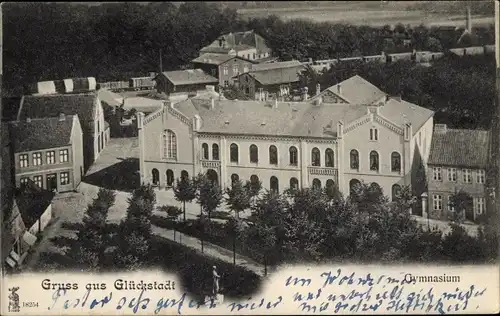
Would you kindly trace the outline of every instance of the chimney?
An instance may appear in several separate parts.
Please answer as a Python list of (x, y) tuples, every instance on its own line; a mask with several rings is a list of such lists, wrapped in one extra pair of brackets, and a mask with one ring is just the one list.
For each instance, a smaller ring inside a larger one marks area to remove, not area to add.
[(321, 91), (320, 89), (321, 87), (319, 82), (316, 86), (316, 95), (319, 95)]
[(317, 98), (314, 102), (316, 106), (320, 106), (322, 103), (322, 98), (321, 96)]
[(30, 123), (31, 122), (31, 118), (30, 117), (26, 117), (26, 122)]
[(198, 131), (200, 130), (201, 126), (201, 117), (197, 114), (196, 114), (193, 119), (193, 131), (199, 132)]
[(339, 84), (341, 83), (337, 84), (337, 94), (340, 95), (341, 95), (341, 84)]
[(137, 127), (138, 129), (142, 129), (143, 128), (144, 114), (145, 113), (139, 112), (136, 114), (137, 118)]
[(342, 121), (338, 121), (337, 128), (337, 138), (341, 139), (343, 136), (343, 123)]
[(443, 133), (443, 134), (447, 132), (447, 125), (445, 124), (435, 124), (434, 129), (435, 132), (438, 133)]
[(472, 27), (471, 18), (471, 14), (470, 7), (467, 7), (466, 14), (466, 32), (467, 30), (470, 34), (471, 32)]
[(211, 103), (210, 104), (211, 109), (214, 109), (215, 107), (215, 101), (213, 97), (211, 97), (210, 100)]
[(277, 109), (278, 107), (278, 97), (276, 97), (274, 101), (274, 108)]
[(64, 121), (65, 119), (65, 114), (64, 113), (60, 113), (59, 116), (59, 121)]

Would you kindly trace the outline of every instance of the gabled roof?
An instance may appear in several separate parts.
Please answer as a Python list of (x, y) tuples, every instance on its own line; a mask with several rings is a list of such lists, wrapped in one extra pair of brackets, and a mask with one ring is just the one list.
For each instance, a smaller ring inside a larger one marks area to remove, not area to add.
[[(344, 99), (348, 102), (354, 104), (370, 104), (378, 100), (386, 95), (386, 94), (374, 85), (369, 82), (361, 77), (357, 75), (352, 77), (326, 89), (338, 95)], [(340, 96), (337, 89), (340, 84)]]
[(27, 184), (18, 189), (16, 193), (16, 201), (23, 220), (27, 229), (31, 228), (36, 221), (40, 219), (40, 218), (47, 209), (52, 202), (55, 194), (39, 187), (34, 183), (30, 180)]
[(428, 164), (433, 165), (454, 166), (459, 167), (482, 168), (486, 168), (488, 164), (490, 132), (482, 130), (450, 129), (446, 129), (446, 131), (434, 131), (431, 146)]
[(277, 108), (273, 107), (275, 101), (262, 102), (256, 101), (214, 100), (214, 109), (211, 109), (211, 101), (193, 98), (173, 105), (173, 107), (191, 119), (197, 114), (202, 118), (201, 132), (228, 134), (267, 135), (278, 136), (328, 138), (335, 138), (337, 133), (337, 121), (341, 120), (347, 123), (355, 120), (367, 114), (367, 110), (365, 106), (352, 105), (348, 107), (344, 106), (317, 106), (309, 102), (279, 102)]
[(97, 93), (98, 93), (99, 98), (101, 101), (106, 103), (111, 106), (120, 106), (123, 102), (123, 97), (120, 95), (108, 90), (109, 89), (99, 89)]
[(434, 115), (433, 111), (425, 108), (403, 100), (400, 101), (392, 99), (390, 99), (382, 105), (379, 110), (380, 115), (401, 127), (405, 123), (411, 123), (412, 125), (413, 135), (415, 135), (425, 122), (426, 122)]
[(193, 60), (192, 59), (192, 63), (200, 63), (205, 64), (220, 65), (234, 58), (236, 58), (247, 61), (252, 63), (256, 63), (254, 61), (243, 58), (240, 56), (232, 55), (228, 55), (213, 53), (206, 53), (202, 55)]
[(30, 122), (24, 121), (15, 121), (9, 123), (11, 136), (13, 139), (15, 153), (22, 152), (54, 148), (66, 146), (71, 144), (71, 136), (73, 125), (73, 115), (67, 115), (62, 121), (58, 118), (53, 118), (31, 119)]
[[(270, 53), (271, 49), (267, 45), (263, 37), (259, 35), (252, 30), (249, 31), (230, 33), (222, 35), (217, 39), (210, 44), (211, 45), (206, 46), (201, 49), (202, 52), (216, 52), (227, 53), (231, 49), (240, 50), (244, 50), (250, 48), (255, 48), (259, 54), (264, 53)], [(223, 39), (225, 43), (225, 48), (219, 46), (219, 39)]]
[(190, 69), (186, 70), (182, 70), (163, 72), (162, 74), (171, 82), (175, 85), (183, 85), (209, 83), (218, 83), (218, 79), (206, 73), (201, 69)]
[(263, 85), (269, 85), (286, 83), (290, 83), (299, 81), (299, 72), (302, 67), (301, 65), (300, 67), (296, 67), (282, 68), (248, 72), (247, 74), (256, 80)]
[(56, 95), (24, 96), (18, 116), (18, 120), (24, 120), (28, 117), (33, 118), (58, 117), (60, 113), (71, 115), (77, 114), (81, 123), (93, 121), (96, 110), (96, 104), (97, 94), (94, 92), (92, 93)]

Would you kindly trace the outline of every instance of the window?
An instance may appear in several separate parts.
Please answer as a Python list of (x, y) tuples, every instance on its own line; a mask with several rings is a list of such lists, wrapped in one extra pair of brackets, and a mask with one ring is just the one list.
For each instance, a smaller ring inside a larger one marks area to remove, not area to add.
[(204, 143), (202, 145), (202, 150), (203, 158), (204, 160), (208, 160), (209, 158), (209, 151), (208, 144)]
[(333, 180), (332, 179), (328, 179), (326, 182), (326, 192), (329, 197), (332, 198), (334, 197), (337, 189)]
[(448, 177), (448, 181), (452, 182), (456, 182), (457, 176), (456, 168), (448, 168), (447, 173)]
[(433, 209), (436, 210), (442, 210), (442, 196), (440, 195), (433, 195)]
[(276, 146), (272, 145), (269, 148), (269, 161), (271, 165), (277, 165), (278, 163), (278, 157), (277, 150)]
[(229, 67), (225, 66), (223, 68), (223, 73), (224, 75), (228, 75), (228, 68)]
[[(60, 183), (61, 185), (65, 185), (69, 184), (69, 173), (67, 172), (61, 172), (60, 175)], [(159, 179), (159, 175), (158, 173), (158, 177)], [(154, 169), (154, 170), (158, 171), (155, 169)]]
[(370, 131), (370, 140), (373, 141), (377, 141), (378, 139), (378, 129), (376, 128), (371, 128)]
[(321, 165), (320, 160), (320, 152), (318, 148), (313, 148), (311, 154), (311, 158), (312, 166), (319, 166)]
[(219, 146), (217, 144), (213, 144), (212, 147), (212, 159), (215, 160), (219, 160)]
[(422, 144), (421, 139), (422, 141), (421, 136), (421, 132), (419, 132), (418, 137), (418, 143), (420, 148)]
[[(249, 69), (248, 66), (245, 65), (244, 68), (244, 73), (248, 72)], [(247, 78), (246, 78), (247, 80), (249, 79)]]
[(463, 179), (464, 183), (470, 183), (472, 182), (471, 171), (470, 169), (463, 169)]
[(33, 180), (36, 185), (41, 188), (43, 188), (43, 176), (41, 175), (37, 175), (33, 177)]
[(171, 130), (166, 130), (163, 134), (163, 154), (164, 158), (169, 159), (177, 159), (177, 149), (176, 134)]
[(253, 163), (258, 163), (258, 149), (256, 145), (252, 144), (249, 149), (250, 153), (250, 162)]
[(253, 59), (256, 59), (256, 53), (253, 53)]
[(359, 154), (357, 150), (353, 149), (350, 153), (350, 168), (353, 169), (359, 169)]
[(397, 184), (394, 184), (392, 187), (392, 201), (396, 201), (399, 197), (401, 193), (401, 186)]
[(42, 165), (42, 156), (41, 152), (35, 152), (37, 153), (33, 153), (33, 165), (36, 166)]
[(59, 151), (59, 159), (61, 163), (67, 162), (69, 161), (69, 157), (68, 150), (66, 149), (64, 149)]
[(482, 169), (478, 170), (477, 171), (476, 179), (477, 183), (482, 184), (486, 183), (485, 182), (485, 170), (480, 170)]
[(441, 172), (441, 167), (434, 167), (433, 170), (433, 179), (436, 181), (442, 181)]
[[(153, 185), (159, 185), (160, 180), (159, 177), (159, 173), (158, 169), (154, 168), (153, 170), (152, 168), (152, 179)], [(62, 172), (61, 174), (61, 184), (63, 184), (62, 181), (63, 183)]]
[(229, 85), (229, 81), (228, 80), (224, 80), (224, 87), (228, 87)]
[(294, 177), (293, 176), (290, 180), (290, 188), (296, 190), (300, 187), (299, 186), (298, 179)]
[(379, 169), (379, 156), (377, 152), (376, 151), (372, 151), (370, 154), (370, 170), (378, 171)]
[(485, 198), (481, 197), (479, 198), (475, 198), (475, 208), (476, 214), (483, 214), (485, 210)]
[(233, 74), (236, 75), (239, 73), (238, 65), (233, 65)]
[(167, 184), (167, 186), (172, 186), (174, 183), (174, 174), (172, 170), (168, 169), (166, 172)]
[(315, 178), (314, 180), (313, 178), (312, 185), (312, 189), (315, 190), (320, 190), (321, 188), (321, 181), (319, 179)]
[(361, 187), (361, 183), (360, 181), (356, 179), (353, 179), (349, 181), (350, 193), (352, 195)]
[(401, 157), (399, 153), (395, 152), (394, 151), (391, 155), (391, 171), (396, 172), (400, 172), (401, 170)]
[(451, 196), (448, 196), (448, 200), (447, 205), (448, 211), (455, 211), (455, 207), (453, 203), (451, 197), (453, 196), (449, 195)]
[(247, 59), (250, 59), (250, 54), (247, 54)]
[(230, 145), (230, 161), (233, 162), (238, 163), (238, 155), (239, 157), (238, 146), (234, 143)]
[(46, 158), (47, 164), (55, 164), (55, 151), (48, 151), (46, 154)]
[(189, 174), (186, 170), (182, 170), (181, 173), (181, 179), (187, 179), (189, 178)]
[(325, 152), (325, 166), (328, 167), (334, 167), (334, 153), (332, 149), (328, 148)]
[(238, 180), (239, 182), (239, 176), (236, 174), (232, 174), (231, 177), (231, 183), (233, 186), (235, 182), (236, 183)]
[(21, 178), (20, 179), (20, 183), (21, 185), (25, 185), (28, 184), (29, 180), (29, 178), (27, 177), (23, 177)]
[(260, 181), (257, 175), (252, 175), (250, 178), (250, 183), (254, 186), (260, 182)]
[(289, 149), (289, 155), (290, 165), (295, 166), (299, 165), (298, 164), (298, 152), (296, 147), (292, 146)]
[(19, 156), (19, 160), (20, 166), (21, 168), (28, 167), (29, 165), (29, 163), (28, 154), (20, 154)]
[(215, 77), (217, 77), (216, 73), (216, 69), (211, 69), (211, 75)]
[(276, 193), (276, 194), (279, 193), (279, 184), (278, 179), (274, 176), (273, 175), (270, 179), (270, 188), (271, 192)]

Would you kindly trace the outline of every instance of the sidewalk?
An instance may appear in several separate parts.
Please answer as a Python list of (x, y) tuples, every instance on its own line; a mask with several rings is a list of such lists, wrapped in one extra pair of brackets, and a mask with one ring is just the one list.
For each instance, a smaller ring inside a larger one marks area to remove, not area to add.
[[(152, 229), (154, 234), (163, 238), (165, 238), (188, 247), (193, 249), (201, 253), (201, 241), (194, 237), (175, 231), (175, 241), (174, 238), (174, 231), (156, 226), (152, 224)], [(231, 264), (233, 264), (233, 255), (232, 251), (205, 241), (204, 242), (204, 248), (203, 255), (213, 257)], [(260, 276), (264, 276), (264, 266), (248, 258), (237, 253), (236, 256), (236, 265), (246, 268)], [(270, 273), (270, 267), (268, 267), (268, 277)]]

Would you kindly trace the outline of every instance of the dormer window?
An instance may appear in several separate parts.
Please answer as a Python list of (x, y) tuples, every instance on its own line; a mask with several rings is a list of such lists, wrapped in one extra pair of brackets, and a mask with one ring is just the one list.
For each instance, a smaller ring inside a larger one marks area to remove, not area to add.
[(376, 128), (371, 128), (370, 131), (370, 140), (373, 141), (377, 141), (378, 139), (378, 129)]

